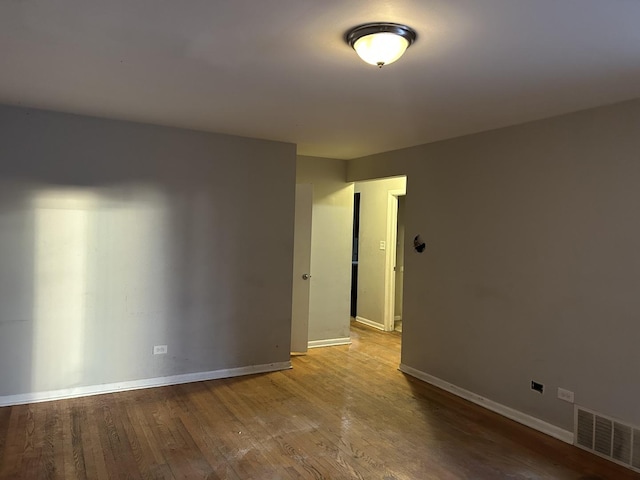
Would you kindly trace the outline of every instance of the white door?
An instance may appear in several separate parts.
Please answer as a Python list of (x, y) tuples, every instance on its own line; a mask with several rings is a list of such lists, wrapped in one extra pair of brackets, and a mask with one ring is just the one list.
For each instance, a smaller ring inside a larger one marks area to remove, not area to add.
[(312, 204), (313, 188), (311, 184), (296, 184), (295, 213), (293, 279), (291, 349), (291, 353), (306, 353), (308, 345), (309, 298), (310, 288), (311, 230)]

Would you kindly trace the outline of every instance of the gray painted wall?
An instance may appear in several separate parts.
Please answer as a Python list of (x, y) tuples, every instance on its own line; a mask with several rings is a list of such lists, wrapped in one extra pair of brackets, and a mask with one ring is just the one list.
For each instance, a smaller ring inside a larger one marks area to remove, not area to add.
[[(555, 398), (558, 386), (574, 391), (577, 403), (640, 426), (640, 385), (637, 381), (640, 352), (637, 341), (640, 334), (640, 225), (637, 218), (640, 201), (640, 100), (355, 160), (349, 163), (348, 180), (353, 181), (407, 173), (411, 192), (406, 201), (406, 242), (419, 232), (427, 242), (427, 251), (419, 255), (407, 249), (405, 266), (402, 363), (483, 396), (566, 429), (572, 429), (572, 406)], [(530, 390), (532, 378), (545, 384), (544, 396)]]
[[(0, 106), (0, 396), (287, 361), (289, 357), (295, 169), (295, 145), (18, 108)], [(152, 356), (152, 346), (168, 344), (168, 355)]]
[(309, 341), (317, 341), (350, 337), (350, 303), (351, 269), (354, 186), (345, 182), (346, 174), (346, 161), (340, 160), (299, 156), (297, 160), (297, 171), (296, 175), (298, 183), (311, 183), (313, 187), (312, 237), (311, 252), (311, 270), (309, 328)]

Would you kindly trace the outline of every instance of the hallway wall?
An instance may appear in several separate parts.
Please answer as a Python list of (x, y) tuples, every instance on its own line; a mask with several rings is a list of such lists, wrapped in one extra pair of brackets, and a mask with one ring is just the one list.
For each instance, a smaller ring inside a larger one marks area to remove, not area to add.
[[(388, 196), (390, 190), (399, 190), (406, 194), (406, 177), (399, 177), (365, 182), (356, 182), (355, 191), (360, 193), (360, 228), (358, 270), (358, 284), (357, 319), (378, 328), (384, 328), (385, 274), (387, 239)], [(385, 250), (380, 249), (380, 242), (385, 242)]]

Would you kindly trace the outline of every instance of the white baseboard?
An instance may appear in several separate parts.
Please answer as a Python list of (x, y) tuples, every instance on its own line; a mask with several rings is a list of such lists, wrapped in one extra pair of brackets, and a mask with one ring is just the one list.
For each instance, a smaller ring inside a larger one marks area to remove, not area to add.
[(308, 349), (330, 346), (345, 345), (349, 345), (352, 343), (350, 337), (345, 337), (341, 338), (321, 340), (308, 341)]
[(402, 363), (398, 369), (403, 372), (469, 401), (540, 432), (546, 434), (569, 444), (573, 444), (574, 438), (574, 434), (561, 428), (529, 415), (488, 399), (421, 371), (408, 366)]
[(402, 320), (402, 316), (397, 315), (394, 317), (394, 321), (400, 321)]
[(384, 331), (385, 331), (385, 329), (384, 325), (378, 323), (363, 317), (357, 316), (356, 315), (355, 320), (355, 321), (379, 330)]
[(0, 407), (80, 397), (109, 393), (172, 385), (218, 379), (283, 370), (292, 368), (290, 361), (274, 363), (203, 372), (176, 375), (98, 385), (75, 387), (67, 389), (4, 396), (0, 396)]

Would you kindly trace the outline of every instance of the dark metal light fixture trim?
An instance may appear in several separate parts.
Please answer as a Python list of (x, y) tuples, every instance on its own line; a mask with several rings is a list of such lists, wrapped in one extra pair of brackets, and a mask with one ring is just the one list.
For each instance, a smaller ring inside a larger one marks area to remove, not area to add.
[(378, 33), (392, 33), (404, 38), (408, 41), (409, 46), (416, 40), (417, 36), (416, 32), (411, 28), (405, 25), (399, 24), (378, 22), (380, 23), (370, 23), (361, 25), (354, 28), (347, 32), (346, 37), (347, 43), (353, 48), (356, 41), (365, 36)]

